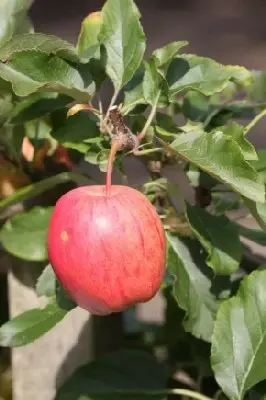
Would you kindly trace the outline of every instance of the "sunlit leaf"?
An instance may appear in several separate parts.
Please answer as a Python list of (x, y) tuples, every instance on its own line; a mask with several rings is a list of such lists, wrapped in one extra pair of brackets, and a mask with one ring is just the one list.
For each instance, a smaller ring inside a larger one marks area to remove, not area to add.
[(176, 236), (167, 234), (168, 242), (170, 246), (168, 257), (168, 271), (176, 278), (173, 287), (173, 292), (179, 306), (187, 313), (184, 322), (184, 326), (185, 330), (192, 333), (193, 335), (206, 341), (210, 341), (212, 333), (215, 316), (219, 306), (219, 302), (216, 297), (211, 291), (212, 283), (212, 272), (205, 263), (205, 256), (197, 243), (193, 240), (182, 240)]
[(151, 105), (155, 105), (159, 100), (162, 90), (162, 88), (164, 81), (162, 77), (159, 73), (156, 67), (155, 61), (152, 58), (149, 62), (145, 62), (145, 72), (143, 82), (143, 95), (146, 102)]
[(6, 42), (16, 33), (29, 31), (31, 28), (29, 21), (27, 17), (27, 12), (34, 0), (10, 0), (6, 1), (1, 1), (0, 4), (0, 47)]
[(45, 268), (42, 273), (38, 279), (36, 286), (36, 292), (38, 296), (41, 296), (52, 297), (55, 295), (56, 291), (56, 277), (51, 265), (49, 263)]
[(82, 102), (88, 102), (95, 89), (95, 85), (89, 77), (88, 71), (86, 78), (82, 76), (79, 70), (70, 65), (67, 61), (55, 55), (37, 51), (30, 50), (14, 53), (11, 58), (4, 63), (0, 63), (0, 78), (11, 83), (15, 94), (19, 96), (26, 96), (37, 91), (45, 91), (58, 92), (69, 96)]
[(140, 18), (140, 14), (136, 6), (132, 0), (107, 0), (102, 10), (103, 16), (102, 28), (101, 30), (100, 39), (106, 48), (107, 58), (106, 70), (113, 83), (116, 91), (118, 90), (130, 80), (139, 67), (142, 60), (145, 49), (145, 36), (139, 20)]
[(254, 272), (244, 279), (236, 296), (223, 302), (217, 315), (212, 340), (212, 353), (211, 357), (212, 367), (217, 381), (223, 391), (230, 399), (239, 400), (243, 399), (246, 391), (259, 382), (266, 379), (265, 359), (266, 345), (266, 294), (265, 290), (266, 282), (266, 270)]
[(66, 41), (61, 39), (56, 36), (52, 35), (48, 35), (41, 33), (30, 33), (28, 34), (23, 34), (15, 36), (2, 47), (0, 49), (0, 59), (3, 61), (7, 60), (12, 57), (18, 52), (29, 51), (36, 51), (57, 56), (73, 62), (79, 62), (79, 57), (75, 48), (75, 47)]
[(229, 66), (222, 65), (211, 59), (189, 54), (185, 55), (183, 54), (172, 61), (167, 72), (167, 79), (172, 96), (174, 96), (178, 93), (184, 90), (193, 89), (198, 91), (205, 95), (209, 96), (221, 91), (225, 88), (230, 80), (239, 82), (245, 84), (251, 82), (251, 73), (243, 67), (227, 65)]
[(165, 77), (165, 75), (170, 64), (174, 58), (179, 52), (181, 48), (188, 45), (188, 41), (181, 41), (177, 42), (171, 42), (166, 45), (163, 47), (156, 50), (152, 53), (152, 57), (154, 60), (156, 67), (162, 76)]
[(42, 261), (47, 259), (46, 238), (48, 226), (53, 208), (35, 207), (29, 211), (15, 215), (6, 222), (0, 232), (0, 240), (2, 245), (6, 251), (19, 258), (30, 261)]
[(125, 111), (126, 109), (126, 113), (128, 113), (132, 110), (138, 105), (141, 104), (145, 104), (146, 102), (145, 97), (144, 99), (143, 86), (141, 82), (140, 84), (136, 86), (136, 87), (129, 91), (125, 91), (125, 95), (123, 105)]
[(161, 141), (167, 151), (171, 151), (181, 155), (182, 157), (191, 162), (214, 177), (229, 185), (237, 192), (250, 199), (263, 203), (265, 199), (265, 189), (262, 181), (259, 175), (248, 162), (245, 161), (243, 154), (237, 143), (221, 131), (217, 131), (209, 133), (201, 131), (194, 131), (185, 134), (181, 134), (169, 145)]
[(17, 316), (0, 327), (0, 345), (4, 347), (15, 347), (24, 346), (35, 341), (51, 329), (66, 316), (67, 312), (66, 310), (62, 309), (54, 302), (49, 304), (44, 309), (32, 309)]
[(93, 57), (99, 59), (100, 57), (100, 43), (98, 39), (102, 24), (102, 12), (93, 12), (88, 15), (83, 21), (81, 26), (81, 30), (79, 36), (77, 46), (78, 53), (82, 60), (87, 62)]
[(230, 123), (232, 124), (223, 127), (219, 127), (224, 134), (227, 135), (237, 142), (244, 156), (245, 160), (258, 160), (258, 156), (254, 147), (246, 138), (244, 135), (244, 127), (234, 122)]

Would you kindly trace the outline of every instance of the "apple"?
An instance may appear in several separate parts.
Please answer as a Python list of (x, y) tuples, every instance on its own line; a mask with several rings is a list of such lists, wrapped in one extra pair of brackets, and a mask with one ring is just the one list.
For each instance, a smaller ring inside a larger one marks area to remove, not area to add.
[(50, 261), (56, 275), (63, 286), (76, 303), (81, 307), (96, 315), (105, 315), (123, 310), (139, 302), (146, 302), (154, 296), (160, 287), (164, 274), (166, 251), (165, 231), (154, 207), (142, 193), (130, 187), (115, 185), (108, 187), (95, 185), (76, 188), (63, 195), (58, 201), (52, 215), (48, 231), (48, 253)]

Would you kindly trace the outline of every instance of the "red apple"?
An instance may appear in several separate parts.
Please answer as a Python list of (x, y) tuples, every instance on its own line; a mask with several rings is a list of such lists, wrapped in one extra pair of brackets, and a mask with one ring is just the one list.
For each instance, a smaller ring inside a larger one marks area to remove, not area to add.
[(48, 252), (51, 263), (58, 278), (71, 297), (75, 300), (78, 305), (94, 314), (103, 315), (121, 311), (138, 302), (145, 302), (152, 298), (158, 290), (164, 274), (166, 247), (164, 229), (154, 207), (142, 193), (129, 187), (115, 185), (109, 187), (107, 194), (105, 186), (98, 186), (80, 187), (70, 191), (59, 199), (52, 214), (48, 234)]

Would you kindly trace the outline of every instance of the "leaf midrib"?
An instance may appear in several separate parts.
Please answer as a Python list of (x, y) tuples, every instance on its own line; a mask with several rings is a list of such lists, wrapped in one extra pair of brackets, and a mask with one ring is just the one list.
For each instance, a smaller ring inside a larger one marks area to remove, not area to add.
[[(11, 346), (14, 339), (15, 339), (16, 344), (18, 339), (20, 339), (20, 336), (27, 336), (27, 332), (28, 332), (44, 323), (46, 323), (55, 318), (56, 318), (56, 321), (54, 325), (61, 321), (67, 313), (65, 310), (59, 308), (49, 315), (45, 313), (44, 317), (39, 319), (37, 323), (33, 322), (23, 331), (21, 329), (13, 335), (12, 334), (12, 330), (8, 331), (8, 328), (6, 332), (9, 336), (12, 335), (12, 337), (11, 341), (9, 342), (9, 346)], [(20, 346), (21, 341), (20, 340), (16, 346)], [(33, 340), (29, 342), (26, 339), (26, 344), (29, 343)], [(36, 309), (37, 312), (37, 310), (41, 312), (42, 310), (40, 309)], [(60, 317), (61, 316), (60, 320), (58, 317)], [(0, 336), (1, 338), (1, 334), (0, 332)], [(39, 337), (38, 335), (36, 339)], [(36, 338), (32, 339), (35, 340), (35, 339)]]
[[(266, 336), (266, 326), (265, 328), (261, 338), (258, 343), (254, 351), (246, 372), (244, 375), (240, 389), (240, 394), (239, 398), (242, 399), (243, 397), (245, 384), (248, 376), (253, 366), (254, 359), (255, 359), (262, 343), (263, 343)], [(249, 335), (249, 340), (250, 338), (250, 333)], [(251, 342), (252, 344), (252, 341)]]

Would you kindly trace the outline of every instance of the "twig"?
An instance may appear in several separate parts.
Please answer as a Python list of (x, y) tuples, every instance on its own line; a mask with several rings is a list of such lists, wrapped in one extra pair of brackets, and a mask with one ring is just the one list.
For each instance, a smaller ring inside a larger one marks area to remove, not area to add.
[(59, 184), (64, 183), (70, 181), (79, 181), (79, 179), (88, 179), (88, 177), (84, 175), (72, 172), (64, 172), (59, 174), (52, 177), (47, 178), (35, 184), (31, 184), (18, 190), (12, 195), (7, 198), (0, 201), (0, 211), (2, 212), (5, 208), (20, 202), (33, 198), (58, 185)]
[(151, 124), (156, 113), (157, 107), (158, 102), (161, 94), (161, 91), (159, 91), (156, 98), (154, 105), (152, 107), (151, 111), (144, 127), (142, 131), (137, 135), (137, 140), (138, 138), (139, 142), (145, 137), (147, 131)]
[(113, 95), (110, 102), (109, 106), (106, 113), (105, 118), (104, 120), (106, 121), (107, 120), (109, 116), (110, 110), (115, 103), (118, 96), (120, 90), (116, 90)]
[(266, 116), (266, 109), (265, 109), (260, 112), (260, 113), (256, 115), (252, 121), (245, 127), (244, 134), (245, 136), (262, 118)]
[(106, 179), (106, 195), (107, 197), (110, 195), (111, 187), (111, 179), (113, 167), (115, 156), (117, 152), (120, 148), (121, 147), (121, 143), (120, 140), (113, 140), (112, 143), (111, 150), (109, 155), (107, 168)]

